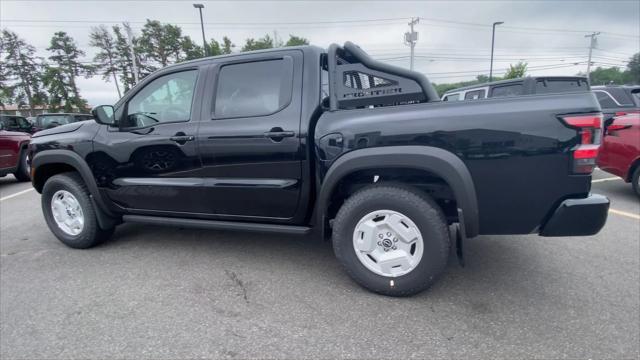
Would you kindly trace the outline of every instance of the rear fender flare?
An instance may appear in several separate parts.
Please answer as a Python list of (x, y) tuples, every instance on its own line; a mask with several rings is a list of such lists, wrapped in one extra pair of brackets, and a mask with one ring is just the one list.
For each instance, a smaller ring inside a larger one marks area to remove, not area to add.
[(458, 206), (464, 214), (464, 225), (467, 237), (476, 237), (479, 232), (479, 222), (477, 198), (474, 184), (470, 172), (462, 160), (451, 152), (438, 148), (426, 146), (391, 146), (385, 147), (359, 149), (346, 153), (334, 161), (323, 180), (319, 194), (317, 206), (318, 219), (320, 228), (324, 230), (324, 223), (331, 196), (341, 179), (356, 171), (371, 169), (391, 168), (395, 167), (412, 168), (428, 171), (441, 177), (446, 181), (453, 191)]

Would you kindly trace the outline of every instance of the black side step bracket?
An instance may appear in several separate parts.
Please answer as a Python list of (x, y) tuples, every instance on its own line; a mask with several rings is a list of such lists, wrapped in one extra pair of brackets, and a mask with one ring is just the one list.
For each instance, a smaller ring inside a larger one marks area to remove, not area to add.
[(310, 233), (312, 229), (309, 227), (289, 225), (258, 223), (253, 223), (211, 220), (195, 219), (188, 219), (165, 217), (138, 215), (123, 215), (123, 221), (127, 222), (158, 225), (177, 226), (195, 228), (226, 230), (232, 230), (271, 233), (280, 233), (300, 235), (305, 235)]

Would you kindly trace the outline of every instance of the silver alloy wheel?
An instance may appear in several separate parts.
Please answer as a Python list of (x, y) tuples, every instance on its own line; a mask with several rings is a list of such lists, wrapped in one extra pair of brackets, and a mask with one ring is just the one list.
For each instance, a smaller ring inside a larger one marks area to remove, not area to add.
[(58, 227), (64, 232), (69, 235), (75, 236), (81, 233), (84, 227), (84, 215), (81, 207), (78, 201), (73, 194), (65, 190), (58, 190), (53, 196), (51, 202), (51, 208), (54, 219)]
[(387, 277), (397, 277), (407, 274), (417, 267), (422, 257), (424, 249), (424, 244), (422, 236), (416, 224), (408, 217), (398, 212), (390, 210), (378, 210), (365, 215), (356, 225), (353, 235), (353, 246), (359, 260), (366, 268), (375, 273)]

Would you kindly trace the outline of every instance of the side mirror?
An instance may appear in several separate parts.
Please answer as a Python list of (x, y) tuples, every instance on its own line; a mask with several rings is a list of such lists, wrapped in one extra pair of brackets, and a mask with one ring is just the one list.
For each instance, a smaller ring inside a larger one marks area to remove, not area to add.
[(116, 123), (114, 115), (115, 111), (113, 106), (109, 105), (101, 105), (96, 107), (92, 109), (92, 114), (96, 122), (100, 124), (113, 126)]

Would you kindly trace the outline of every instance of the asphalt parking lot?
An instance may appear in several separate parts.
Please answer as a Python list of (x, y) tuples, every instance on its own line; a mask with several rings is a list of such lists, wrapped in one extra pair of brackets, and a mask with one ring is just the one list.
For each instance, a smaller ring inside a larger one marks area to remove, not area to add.
[(180, 229), (126, 224), (117, 229), (114, 239), (92, 250), (74, 250), (64, 247), (47, 229), (40, 210), (40, 196), (26, 183), (17, 183), (10, 175), (0, 180), (0, 359), (135, 358), (298, 358), (302, 357), (397, 358), (640, 358), (640, 202), (629, 185), (603, 172), (596, 172), (592, 191), (609, 196), (613, 208), (604, 231), (594, 237), (544, 238), (533, 236), (484, 236), (470, 240), (466, 247), (467, 267), (461, 268), (452, 257), (445, 276), (430, 290), (412, 298), (389, 298), (370, 293), (353, 283), (337, 264), (329, 244), (298, 237)]

